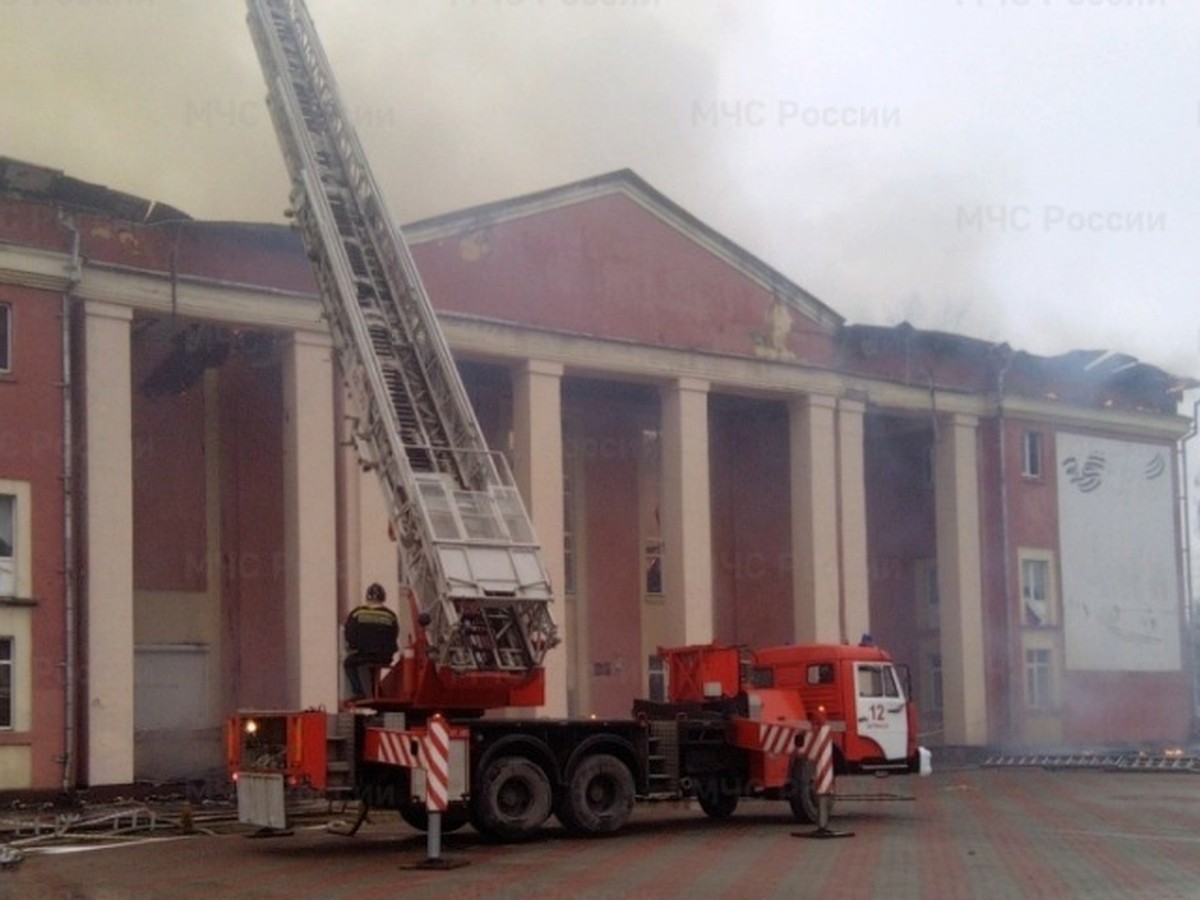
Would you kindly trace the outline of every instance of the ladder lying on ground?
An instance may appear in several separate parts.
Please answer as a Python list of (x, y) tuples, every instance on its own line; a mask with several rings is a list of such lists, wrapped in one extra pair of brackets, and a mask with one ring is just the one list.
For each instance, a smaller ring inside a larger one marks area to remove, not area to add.
[(356, 412), (353, 435), (362, 465), (378, 473), (399, 547), (404, 580), (412, 587), (433, 658), (456, 671), (523, 673), (541, 665), (544, 653), (558, 641), (549, 610), (552, 592), (530, 521), (503, 457), (490, 453), (410, 253), (388, 209), (341, 101), (309, 14), (301, 0), (249, 0), (249, 25), (268, 85), (268, 103), (292, 182), (291, 214), (311, 260), (340, 368)]
[(1129, 753), (1048, 754), (993, 755), (983, 763), (984, 767), (1035, 767), (1049, 769), (1083, 768), (1124, 771), (1183, 771), (1200, 773), (1200, 757), (1177, 755), (1152, 755)]

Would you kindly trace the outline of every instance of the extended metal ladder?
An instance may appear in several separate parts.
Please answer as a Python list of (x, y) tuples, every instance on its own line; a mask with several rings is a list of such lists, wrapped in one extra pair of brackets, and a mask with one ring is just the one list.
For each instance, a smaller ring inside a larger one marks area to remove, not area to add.
[(1115, 752), (1109, 753), (1061, 754), (1019, 754), (991, 756), (983, 763), (984, 767), (1034, 767), (1050, 769), (1062, 769), (1083, 768), (1111, 771), (1177, 771), (1200, 772), (1200, 757), (1179, 755), (1150, 755), (1128, 752), (1124, 753)]
[(249, 25), (268, 86), (268, 104), (291, 179), (291, 213), (311, 260), (338, 361), (356, 412), (354, 437), (362, 465), (379, 473), (398, 542), (403, 578), (414, 592), (435, 661), (457, 671), (522, 672), (535, 668), (558, 639), (549, 610), (551, 587), (527, 513), (503, 457), (490, 453), (407, 246), (393, 220), (337, 92), (332, 73), (303, 0), (248, 0)]

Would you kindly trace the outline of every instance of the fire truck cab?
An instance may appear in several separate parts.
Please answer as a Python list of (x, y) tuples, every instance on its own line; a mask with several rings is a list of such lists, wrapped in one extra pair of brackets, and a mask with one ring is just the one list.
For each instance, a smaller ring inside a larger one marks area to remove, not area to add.
[(785, 646), (755, 651), (750, 678), (753, 685), (795, 691), (810, 712), (821, 708), (831, 722), (845, 724), (834, 734), (836, 771), (840, 774), (903, 772), (918, 773), (929, 766), (917, 743), (916, 708), (908, 696), (906, 672), (894, 664), (888, 654), (866, 639), (860, 645), (820, 644)]

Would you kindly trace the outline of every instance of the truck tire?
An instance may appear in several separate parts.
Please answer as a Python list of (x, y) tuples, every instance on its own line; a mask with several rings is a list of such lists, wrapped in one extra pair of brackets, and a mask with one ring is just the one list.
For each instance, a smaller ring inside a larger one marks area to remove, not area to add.
[(529, 759), (510, 756), (495, 759), (485, 769), (471, 798), (471, 821), (483, 834), (507, 842), (515, 842), (528, 839), (536, 833), (551, 812), (552, 794), (550, 782), (544, 771)]
[(626, 765), (616, 757), (606, 754), (596, 754), (585, 757), (574, 769), (556, 810), (556, 815), (568, 831), (576, 835), (593, 836), (615, 833), (627, 822), (632, 812), (636, 790), (633, 776)]
[(732, 816), (738, 806), (739, 800), (738, 793), (728, 790), (729, 784), (725, 779), (718, 778), (704, 779), (698, 784), (696, 797), (704, 813), (711, 818), (718, 819), (726, 819)]
[[(422, 804), (411, 803), (400, 807), (399, 812), (402, 819), (410, 826), (418, 831), (427, 832), (429, 823), (429, 814), (427, 808)], [(441, 833), (450, 833), (459, 829), (466, 825), (468, 821), (468, 814), (464, 804), (453, 804), (442, 816)]]
[[(793, 760), (787, 794), (794, 818), (798, 823), (817, 824), (819, 817), (819, 802), (814, 789), (814, 780), (815, 766), (811, 760), (800, 757)], [(828, 802), (828, 810), (832, 811), (832, 797)]]

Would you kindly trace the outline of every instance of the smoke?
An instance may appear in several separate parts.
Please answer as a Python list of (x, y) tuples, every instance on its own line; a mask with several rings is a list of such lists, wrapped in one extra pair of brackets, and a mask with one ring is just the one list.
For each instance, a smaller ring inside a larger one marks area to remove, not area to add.
[(556, 2), (495, 4), (489, 3), (408, 4), (377, 9), (372, 25), (389, 35), (364, 54), (361, 25), (322, 4), (313, 10), (349, 109), (361, 112), (360, 136), (399, 219), (406, 221), (538, 190), (630, 167), (668, 193), (704, 164), (705, 150), (690, 140), (685, 114), (697, 91), (709, 93), (717, 75), (712, 41), (717, 21), (702, 11), (691, 19), (669, 21), (657, 3), (594, 4)]
[[(657, 2), (624, 4), (447, 2), (353, 4), (314, 0), (309, 4), (345, 103), (398, 218), (408, 221), (630, 167), (665, 190), (683, 186), (705, 152), (688, 139), (686, 114), (693, 96), (710, 94), (716, 71), (712, 44), (720, 19), (704, 11), (673, 25)], [(180, 207), (199, 218), (279, 221), (286, 202), (286, 178), (266, 109), (263, 83), (240, 3), (182, 0), (168, 4), (129, 1), (91, 4), (16, 3), (6, 6), (5, 36), (23, 35), (0, 55), (0, 116), (8, 125), (4, 153)]]
[[(740, 0), (308, 0), (345, 101), (397, 218), (407, 222), (628, 167), (708, 224), (806, 287), (851, 321), (953, 330), (1046, 354), (1083, 346), (1112, 347), (1184, 373), (1200, 372), (1200, 322), (1194, 313), (1196, 193), (1189, 155), (1200, 129), (1195, 9), (1182, 4), (980, 3), (896, 4), (863, 0), (852, 19), (829, 3)], [(0, 153), (178, 207), (199, 218), (280, 221), (288, 191), (241, 0), (7, 0), (0, 37)]]
[(1003, 340), (1009, 323), (1003, 299), (995, 292), (991, 269), (996, 262), (994, 237), (964, 222), (973, 212), (957, 199), (969, 194), (967, 177), (953, 173), (907, 175), (900, 169), (895, 177), (874, 183), (852, 179), (851, 183), (869, 185), (819, 216), (806, 217), (797, 224), (801, 239), (796, 248), (795, 268), (804, 273), (810, 287), (851, 321), (891, 325), (906, 321), (918, 328), (962, 333), (985, 340)]

